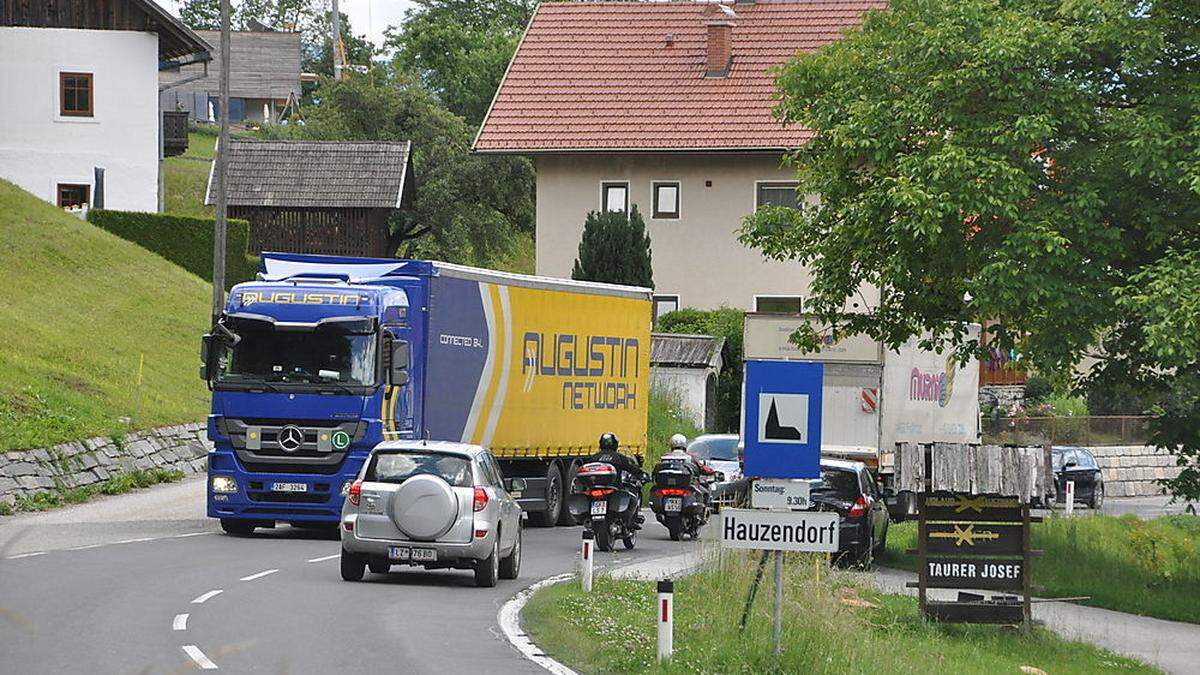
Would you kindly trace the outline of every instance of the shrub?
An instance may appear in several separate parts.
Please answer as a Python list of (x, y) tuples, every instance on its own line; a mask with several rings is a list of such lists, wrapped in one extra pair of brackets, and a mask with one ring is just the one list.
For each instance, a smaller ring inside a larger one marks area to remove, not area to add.
[(1045, 402), (1047, 398), (1053, 394), (1053, 386), (1047, 378), (1040, 376), (1032, 376), (1026, 381), (1024, 398), (1027, 407), (1036, 406)]
[[(212, 219), (163, 214), (94, 209), (87, 216), (89, 222), (122, 238), (137, 244), (208, 281), (212, 282), (214, 223)], [(249, 222), (229, 218), (227, 232), (226, 287), (254, 278), (258, 263), (256, 258), (246, 254), (249, 237)]]
[(740, 433), (740, 419), (742, 372), (742, 345), (744, 314), (741, 310), (725, 307), (715, 310), (700, 310), (687, 308), (665, 314), (658, 319), (656, 329), (662, 332), (673, 333), (712, 335), (725, 338), (722, 354), (723, 367), (718, 379), (718, 408), (714, 431), (734, 433)]
[(644, 220), (634, 204), (629, 214), (614, 211), (590, 212), (586, 218), (582, 238), (578, 248), (579, 255), (574, 264), (572, 279), (620, 284), (653, 288), (651, 257), (651, 240), (645, 229)]

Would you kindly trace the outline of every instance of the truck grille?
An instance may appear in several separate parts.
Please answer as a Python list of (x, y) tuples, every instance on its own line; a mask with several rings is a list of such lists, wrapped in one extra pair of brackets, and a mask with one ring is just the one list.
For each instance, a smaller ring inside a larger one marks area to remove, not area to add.
[(328, 493), (292, 493), (270, 492), (248, 492), (247, 497), (253, 502), (321, 504), (328, 503), (330, 496)]

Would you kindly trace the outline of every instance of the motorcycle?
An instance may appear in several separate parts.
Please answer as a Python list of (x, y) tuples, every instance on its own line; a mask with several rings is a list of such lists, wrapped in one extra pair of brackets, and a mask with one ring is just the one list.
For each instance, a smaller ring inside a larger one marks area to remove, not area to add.
[(621, 539), (626, 550), (634, 548), (641, 518), (639, 512), (641, 487), (636, 480), (622, 481), (621, 473), (610, 463), (592, 462), (583, 465), (578, 469), (573, 484), (573, 489), (566, 502), (569, 511), (574, 518), (583, 521), (586, 530), (593, 532), (596, 546), (600, 551), (612, 551), (615, 539)]
[(655, 468), (653, 474), (654, 486), (650, 492), (650, 504), (657, 520), (667, 528), (672, 540), (678, 541), (685, 535), (693, 539), (698, 538), (700, 528), (706, 523), (712, 508), (712, 497), (711, 486), (703, 483), (704, 479), (696, 474), (684, 461), (663, 460)]

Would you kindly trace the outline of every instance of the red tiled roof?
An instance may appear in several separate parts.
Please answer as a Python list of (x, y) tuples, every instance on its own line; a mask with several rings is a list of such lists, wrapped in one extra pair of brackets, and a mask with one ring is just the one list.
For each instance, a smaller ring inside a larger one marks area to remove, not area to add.
[(699, 2), (549, 2), (539, 5), (476, 139), (475, 150), (486, 152), (538, 152), (549, 151), (775, 149), (797, 147), (810, 137), (807, 129), (783, 126), (772, 117), (774, 84), (773, 69), (799, 51), (812, 51), (839, 38), (845, 29), (859, 25), (865, 10), (885, 7), (886, 0), (799, 0), (760, 3), (727, 5), (737, 14), (732, 34), (732, 67), (725, 78), (705, 78), (707, 21), (726, 18), (718, 8)]

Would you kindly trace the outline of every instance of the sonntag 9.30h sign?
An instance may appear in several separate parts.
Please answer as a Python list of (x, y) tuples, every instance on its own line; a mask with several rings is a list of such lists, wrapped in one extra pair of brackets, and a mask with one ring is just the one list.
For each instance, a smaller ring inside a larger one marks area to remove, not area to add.
[(742, 427), (745, 451), (744, 475), (755, 478), (819, 479), (821, 435), (823, 368), (822, 363), (749, 360), (745, 365)]

